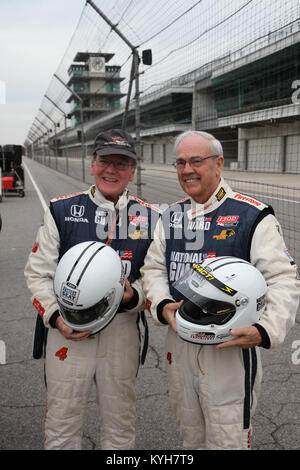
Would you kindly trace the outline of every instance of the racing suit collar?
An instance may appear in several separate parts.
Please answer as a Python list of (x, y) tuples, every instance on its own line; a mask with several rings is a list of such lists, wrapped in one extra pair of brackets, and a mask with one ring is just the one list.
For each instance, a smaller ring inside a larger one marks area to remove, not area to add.
[(219, 185), (209, 199), (203, 204), (197, 203), (195, 200), (191, 199), (191, 208), (187, 212), (188, 219), (192, 219), (197, 217), (202, 214), (215, 210), (218, 206), (222, 204), (224, 200), (228, 197), (228, 193), (230, 192), (230, 187), (225, 181), (223, 177), (221, 177)]
[(125, 188), (124, 192), (121, 194), (117, 203), (115, 207), (113, 203), (113, 202), (105, 198), (105, 197), (97, 187), (96, 185), (92, 185), (89, 189), (89, 195), (92, 201), (99, 206), (101, 206), (108, 209), (112, 211), (115, 209), (120, 210), (127, 206), (129, 199), (129, 192), (127, 188)]

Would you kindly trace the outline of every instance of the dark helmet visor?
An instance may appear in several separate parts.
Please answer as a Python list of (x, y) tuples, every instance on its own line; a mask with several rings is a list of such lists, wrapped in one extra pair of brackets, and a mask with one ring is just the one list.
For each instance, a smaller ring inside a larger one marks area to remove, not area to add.
[(218, 325), (222, 325), (230, 320), (236, 312), (236, 308), (233, 304), (209, 299), (202, 298), (203, 301), (200, 306), (186, 299), (179, 310), (182, 317), (188, 321), (196, 324), (205, 325), (214, 324)]
[(59, 304), (62, 317), (68, 322), (75, 325), (84, 325), (92, 322), (104, 316), (109, 309), (111, 304), (111, 299), (107, 296), (106, 296), (93, 306), (87, 309), (80, 310), (76, 310), (65, 306), (60, 303)]

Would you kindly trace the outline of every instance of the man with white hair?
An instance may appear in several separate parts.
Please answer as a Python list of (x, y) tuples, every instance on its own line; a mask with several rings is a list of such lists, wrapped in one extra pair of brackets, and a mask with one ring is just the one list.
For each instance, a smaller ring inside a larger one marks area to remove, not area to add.
[[(283, 342), (287, 333), (294, 323), (299, 297), (299, 283), (296, 278), (296, 267), (288, 255), (279, 224), (271, 207), (253, 198), (233, 191), (221, 175), (224, 163), (222, 146), (212, 135), (198, 131), (188, 131), (178, 136), (175, 143), (176, 160), (175, 164), (180, 185), (188, 196), (169, 207), (163, 214), (157, 226), (153, 241), (148, 251), (142, 271), (144, 289), (148, 300), (148, 308), (153, 318), (160, 324), (170, 325), (166, 341), (167, 367), (170, 401), (180, 427), (185, 449), (250, 449), (252, 431), (251, 420), (257, 403), (262, 375), (259, 346), (266, 348), (274, 347)], [(232, 339), (216, 346), (209, 344), (197, 344), (184, 341), (177, 335), (175, 314), (185, 300), (172, 284), (195, 263), (201, 263), (206, 259), (228, 255), (248, 261), (262, 273), (268, 286), (265, 311), (256, 323), (231, 330)]]

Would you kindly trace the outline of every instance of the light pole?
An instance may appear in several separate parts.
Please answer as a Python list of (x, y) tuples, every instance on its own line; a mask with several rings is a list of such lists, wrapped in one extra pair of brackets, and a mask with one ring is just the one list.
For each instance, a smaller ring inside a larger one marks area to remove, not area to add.
[(56, 170), (57, 168), (57, 150), (56, 133), (56, 124), (54, 120), (40, 108), (39, 107), (39, 111), (40, 111), (53, 123), (54, 127), (55, 140), (54, 151), (54, 155), (56, 159)]
[(67, 116), (63, 110), (50, 98), (45, 94), (45, 98), (49, 100), (63, 115), (64, 116), (65, 132), (64, 131), (65, 139), (65, 147), (66, 165), (66, 174), (70, 173), (69, 172), (68, 151), (67, 153)]
[[(31, 150), (32, 160), (34, 160), (34, 151), (33, 144), (34, 140), (33, 142), (31, 135), (30, 137), (30, 132), (28, 132), (27, 138), (31, 143)], [(27, 148), (26, 146), (26, 150), (27, 152)]]
[(82, 170), (83, 180), (85, 183), (85, 155), (86, 151), (85, 140), (85, 136), (83, 122), (83, 99), (70, 87), (65, 83), (64, 82), (58, 75), (54, 74), (54, 77), (63, 85), (76, 97), (80, 104), (80, 113), (81, 129), (81, 133), (82, 153)]
[(42, 137), (43, 141), (43, 162), (45, 165), (45, 149), (44, 134), (42, 130), (37, 126), (37, 123), (36, 125), (34, 121), (32, 125), (34, 125), (38, 131), (42, 133), (41, 139)]
[[(49, 150), (49, 131), (47, 127), (36, 117), (35, 119), (46, 129), (47, 135), (47, 140), (48, 152)], [(45, 150), (44, 159), (44, 165), (45, 163), (46, 156), (46, 152)], [(49, 157), (48, 159), (48, 164), (49, 162)]]
[[(139, 64), (140, 60), (138, 51), (136, 46), (132, 45), (131, 43), (119, 30), (109, 19), (95, 4), (92, 0), (85, 1), (92, 7), (119, 36), (128, 46), (131, 50), (133, 55), (133, 60), (132, 64), (131, 73), (130, 84), (135, 78), (135, 122), (136, 140), (137, 168), (137, 193), (138, 197), (141, 197), (141, 156), (140, 133), (140, 105), (139, 94), (140, 96), (139, 87)], [(128, 110), (131, 90), (131, 84), (130, 85), (130, 94), (128, 91), (127, 102), (125, 112), (125, 118), (123, 118), (123, 122), (122, 126), (126, 127), (125, 126), (127, 110)]]

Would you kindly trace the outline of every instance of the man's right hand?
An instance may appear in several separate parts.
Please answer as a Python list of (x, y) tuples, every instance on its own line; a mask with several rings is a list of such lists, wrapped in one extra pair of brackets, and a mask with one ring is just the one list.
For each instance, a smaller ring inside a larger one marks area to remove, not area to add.
[(56, 320), (56, 326), (57, 328), (66, 339), (68, 339), (76, 341), (80, 341), (90, 336), (91, 332), (90, 330), (87, 331), (77, 332), (64, 323), (63, 319), (59, 316)]
[(162, 315), (174, 331), (176, 333), (177, 333), (176, 326), (176, 320), (175, 316), (176, 312), (180, 307), (184, 301), (182, 299), (180, 302), (174, 303), (169, 303), (165, 305), (162, 311)]

